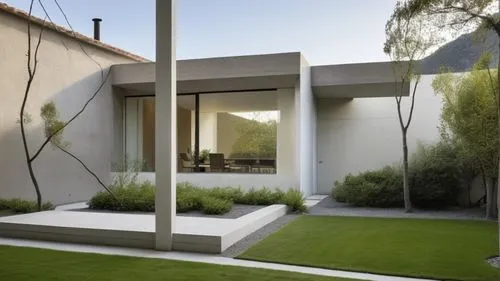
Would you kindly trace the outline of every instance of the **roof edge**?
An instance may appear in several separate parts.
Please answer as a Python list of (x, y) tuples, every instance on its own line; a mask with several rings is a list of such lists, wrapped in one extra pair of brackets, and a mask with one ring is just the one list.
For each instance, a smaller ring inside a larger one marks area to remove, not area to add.
[[(58, 33), (93, 46), (109, 52), (111, 52), (139, 62), (151, 62), (150, 60), (140, 56), (116, 47), (107, 44), (66, 28), (46, 21), (42, 19), (35, 16), (31, 15), (31, 22), (37, 25), (42, 26)], [(0, 2), (0, 12), (4, 12), (22, 19), (29, 20), (30, 16), (27, 12), (8, 5), (6, 3)]]

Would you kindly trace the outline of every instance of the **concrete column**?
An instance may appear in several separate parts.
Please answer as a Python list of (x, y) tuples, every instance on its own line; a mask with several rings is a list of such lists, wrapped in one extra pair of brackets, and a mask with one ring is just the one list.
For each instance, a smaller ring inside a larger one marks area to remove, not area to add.
[(176, 0), (156, 0), (156, 97), (156, 117), (155, 124), (156, 128), (155, 155), (156, 179), (156, 198), (155, 202), (156, 218), (156, 250), (168, 251), (172, 250), (172, 239), (175, 228), (176, 209), (176, 118), (177, 99), (176, 97), (176, 63), (175, 40), (175, 4)]
[(313, 128), (316, 124), (316, 112), (312, 90), (311, 81), (311, 74), (310, 67), (306, 60), (301, 55), (301, 65), (300, 78), (295, 88), (295, 98), (297, 114), (299, 119), (297, 123), (297, 128), (299, 129), (298, 138), (298, 149), (300, 152), (299, 168), (300, 178), (300, 189), (305, 196), (309, 196), (316, 188), (314, 185), (316, 181), (316, 169), (317, 165), (312, 161), (316, 161), (316, 157), (312, 155), (316, 153), (314, 144), (315, 140), (314, 136), (315, 132)]

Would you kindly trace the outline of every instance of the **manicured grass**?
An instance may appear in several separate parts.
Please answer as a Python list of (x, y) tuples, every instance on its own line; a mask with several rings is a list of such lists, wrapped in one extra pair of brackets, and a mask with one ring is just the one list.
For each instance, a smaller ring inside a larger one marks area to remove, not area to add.
[(67, 281), (71, 280), (86, 281), (131, 281), (142, 280), (146, 281), (210, 280), (214, 281), (225, 280), (251, 281), (256, 280), (262, 281), (267, 280), (294, 280), (311, 281), (315, 280), (346, 281), (346, 279), (328, 278), (324, 277), (277, 271), (205, 264), (155, 259), (151, 259), (65, 252), (28, 248), (0, 246), (0, 281)]
[(486, 263), (484, 259), (498, 254), (497, 222), (480, 221), (430, 220), (341, 217), (325, 217), (303, 216), (248, 250), (238, 258), (265, 261), (365, 272), (404, 276), (421, 277), (450, 280), (496, 281), (500, 280), (500, 270), (495, 269)]

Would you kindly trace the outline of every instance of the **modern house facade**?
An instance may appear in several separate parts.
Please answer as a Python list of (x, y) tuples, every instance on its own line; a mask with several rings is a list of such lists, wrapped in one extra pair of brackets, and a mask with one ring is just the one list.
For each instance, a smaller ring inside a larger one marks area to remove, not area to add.
[[(177, 153), (189, 152), (190, 148), (209, 149), (229, 157), (235, 138), (230, 139), (234, 130), (231, 125), (245, 119), (233, 114), (239, 112), (264, 112), (268, 115), (273, 114), (277, 117), (275, 162), (268, 166), (273, 168), (268, 174), (255, 171), (255, 163), (248, 163), (248, 167), (244, 172), (242, 165), (229, 165), (224, 173), (186, 171), (182, 165), (178, 165), (177, 182), (189, 182), (204, 187), (225, 186), (239, 186), (246, 189), (256, 187), (298, 188), (306, 195), (329, 192), (333, 182), (332, 171), (319, 167), (334, 164), (326, 159), (318, 159), (318, 149), (330, 154), (331, 142), (322, 140), (319, 148), (318, 138), (324, 138), (331, 131), (326, 118), (324, 123), (316, 118), (333, 109), (329, 106), (336, 105), (340, 111), (356, 99), (394, 96), (394, 79), (393, 68), (390, 63), (378, 63), (325, 66), (310, 66), (302, 54), (298, 53), (275, 54), (177, 61)], [(115, 133), (116, 156), (124, 156), (123, 152), (135, 159), (151, 158), (154, 138), (148, 128), (155, 118), (150, 117), (155, 94), (155, 63), (134, 63), (111, 66), (113, 90), (120, 108), (125, 108), (123, 114), (115, 114), (115, 128), (124, 128), (125, 132)], [(140, 174), (142, 179), (155, 182), (155, 173), (146, 171)], [(318, 131), (318, 125), (326, 128)], [(246, 172), (249, 168), (255, 172)], [(321, 188), (318, 181), (323, 183)]]
[[(401, 138), (394, 101), (394, 86), (401, 86), (390, 62), (384, 62), (338, 65), (311, 66), (302, 53), (288, 53), (182, 60), (176, 62), (175, 104), (171, 118), (162, 118), (165, 101), (158, 102), (158, 67), (155, 63), (80, 35), (76, 36), (60, 27), (50, 26), (45, 31), (39, 55), (40, 67), (28, 101), (28, 108), (33, 120), (29, 127), (29, 144), (32, 149), (38, 148), (43, 139), (43, 124), (38, 115), (40, 108), (46, 101), (54, 100), (64, 121), (70, 118), (96, 90), (103, 78), (108, 80), (80, 117), (64, 131), (64, 139), (70, 143), (70, 149), (108, 184), (117, 170), (113, 164), (133, 160), (141, 162), (140, 179), (158, 182), (158, 170), (164, 171), (165, 162), (171, 163), (169, 170), (176, 169), (175, 182), (191, 182), (202, 187), (239, 186), (244, 189), (265, 187), (286, 189), (295, 188), (307, 195), (330, 193), (333, 183), (346, 175), (398, 162), (401, 157)], [(34, 198), (23, 153), (18, 121), (26, 79), (26, 14), (0, 4), (0, 41), (12, 43), (0, 45), (0, 84), (2, 101), (0, 105), (0, 168), (3, 184), (0, 190), (0, 198)], [(60, 152), (49, 148), (35, 161), (35, 169), (45, 199), (57, 204), (86, 200), (101, 189), (77, 163)], [(434, 96), (431, 86), (432, 76), (424, 76), (418, 91), (414, 120), (409, 132), (409, 146), (414, 149), (418, 140), (429, 142), (437, 140), (441, 98)], [(161, 131), (163, 123), (168, 130), (171, 121), (175, 128), (173, 161), (158, 158), (169, 135)], [(101, 65), (103, 71), (81, 51), (82, 46)], [(206, 162), (200, 159), (202, 150), (209, 150), (210, 159)], [(34, 35), (39, 32), (41, 21), (33, 22)], [(406, 84), (404, 88), (408, 95), (410, 85)]]

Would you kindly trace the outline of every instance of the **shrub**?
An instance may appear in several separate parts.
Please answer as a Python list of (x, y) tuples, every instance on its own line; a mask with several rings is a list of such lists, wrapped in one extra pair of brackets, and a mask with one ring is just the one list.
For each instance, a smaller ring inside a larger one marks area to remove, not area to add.
[(145, 182), (141, 184), (130, 184), (125, 187), (111, 187), (111, 190), (118, 200), (115, 200), (108, 192), (104, 191), (98, 193), (89, 200), (89, 208), (93, 209), (102, 210), (127, 211), (155, 212), (155, 198), (154, 187), (150, 182)]
[(119, 208), (125, 210), (131, 210), (143, 212), (155, 212), (155, 193), (154, 186), (148, 182), (146, 182), (141, 184), (136, 187), (132, 188), (120, 189), (125, 194), (117, 194), (117, 196), (120, 200)]
[(334, 200), (341, 203), (347, 203), (348, 201), (348, 187), (344, 184), (345, 180), (346, 182), (348, 178), (349, 177), (353, 176), (349, 174), (344, 178), (344, 182), (339, 181), (335, 181), (334, 184), (331, 195)]
[(209, 196), (226, 200), (230, 200), (236, 203), (244, 201), (243, 197), (245, 195), (243, 191), (239, 188), (225, 187), (223, 188), (217, 187), (209, 189), (205, 189), (208, 197)]
[(177, 196), (176, 200), (177, 206), (177, 212), (182, 213), (201, 209), (201, 202), (202, 198), (206, 197), (207, 195), (206, 191), (202, 189), (195, 187), (188, 183), (184, 183), (177, 186)]
[(333, 198), (340, 202), (346, 202), (356, 206), (383, 207), (394, 207), (401, 206), (403, 197), (402, 182), (402, 174), (400, 169), (389, 166), (387, 166), (382, 169), (378, 170), (364, 172), (357, 175), (347, 175), (343, 182), (336, 182), (332, 194)]
[(444, 143), (439, 143), (432, 146), (419, 145), (417, 151), (413, 156), (410, 163), (409, 179), (410, 181), (410, 191), (412, 203), (416, 206), (424, 208), (443, 208), (456, 205), (458, 200), (457, 198), (460, 191), (460, 187), (462, 183), (462, 174), (463, 168), (460, 158), (453, 147)]
[(9, 201), (5, 199), (1, 199), (0, 197), (0, 210), (5, 210), (9, 209)]
[[(38, 211), (37, 204), (35, 201), (30, 201), (16, 198), (14, 199), (9, 199), (11, 200), (4, 199), (0, 199), (0, 210), (8, 210), (12, 211), (16, 213), (29, 213), (36, 212)], [(42, 204), (41, 209), (42, 211), (51, 210), (55, 207), (49, 202), (46, 202)]]
[[(256, 205), (269, 205), (281, 203), (288, 205), (292, 211), (301, 210), (305, 210), (305, 205), (300, 192), (295, 191), (286, 193), (278, 189), (272, 192), (269, 188), (256, 189), (252, 189), (245, 193), (240, 188), (224, 187), (219, 187), (208, 189), (200, 188), (187, 183), (181, 183), (177, 185), (177, 195), (176, 200), (177, 212), (182, 213), (197, 210), (211, 214), (221, 214), (230, 211), (233, 203), (239, 204)], [(148, 182), (140, 184), (134, 182), (130, 182), (127, 186), (123, 187), (119, 186), (112, 186), (111, 189), (119, 201), (115, 200), (108, 192), (104, 191), (98, 193), (89, 200), (89, 208), (99, 210), (127, 211), (154, 212), (155, 208), (155, 187)]]
[(197, 194), (191, 193), (179, 193), (181, 194), (177, 194), (176, 201), (176, 208), (177, 212), (182, 213), (188, 212), (194, 210), (199, 209), (200, 207), (199, 201), (200, 201), (198, 196), (195, 195)]
[(273, 194), (272, 193), (272, 198), (273, 202), (278, 203), (283, 203), (285, 195), (285, 192), (277, 188), (276, 188)]
[(305, 204), (305, 201), (301, 192), (293, 189), (289, 189), (286, 193), (283, 193), (282, 202), (282, 203), (288, 206), (289, 211), (294, 212), (304, 212), (308, 209), (307, 208)]
[[(417, 151), (412, 157), (409, 164), (409, 180), (411, 201), (414, 206), (422, 208), (442, 208), (456, 205), (461, 183), (462, 165), (455, 149), (451, 146), (444, 143), (439, 143), (432, 146), (419, 145)], [(382, 169), (364, 172), (357, 175), (347, 175), (342, 182), (336, 182), (331, 196), (338, 202), (345, 202), (356, 206), (379, 207), (403, 207), (403, 181), (401, 168), (387, 166)]]
[(271, 190), (265, 187), (263, 188), (258, 190), (254, 188), (250, 189), (241, 199), (238, 203), (250, 205), (270, 205), (281, 202), (279, 200), (279, 199)]
[(201, 200), (201, 209), (203, 213), (208, 214), (220, 215), (229, 212), (232, 208), (232, 201), (228, 200), (221, 199), (213, 197), (206, 197)]

